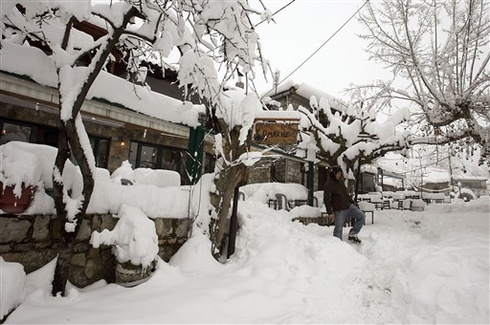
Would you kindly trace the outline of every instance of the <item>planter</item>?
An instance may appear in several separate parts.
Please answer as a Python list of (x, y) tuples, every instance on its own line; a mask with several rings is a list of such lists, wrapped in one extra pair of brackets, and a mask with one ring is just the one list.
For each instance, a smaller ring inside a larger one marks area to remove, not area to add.
[(128, 287), (132, 287), (142, 283), (148, 280), (154, 272), (156, 268), (157, 261), (155, 260), (150, 266), (146, 267), (139, 265), (135, 266), (129, 262), (121, 263), (118, 262), (116, 266), (116, 283), (123, 286)]
[(26, 187), (23, 183), (22, 186), (21, 197), (16, 197), (13, 191), (13, 187), (9, 186), (5, 187), (1, 181), (0, 183), (0, 208), (3, 212), (16, 214), (23, 213), (29, 206), (33, 197), (34, 191), (33, 187), (30, 185)]

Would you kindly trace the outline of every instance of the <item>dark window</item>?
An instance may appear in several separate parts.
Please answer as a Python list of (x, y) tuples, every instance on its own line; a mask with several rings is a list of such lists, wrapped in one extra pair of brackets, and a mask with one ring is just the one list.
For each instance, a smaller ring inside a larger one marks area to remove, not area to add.
[(110, 140), (106, 138), (104, 138), (93, 136), (89, 136), (90, 143), (94, 154), (96, 167), (107, 168), (108, 162), (109, 148)]
[(375, 192), (376, 190), (376, 175), (368, 173), (362, 173), (362, 190), (358, 192), (360, 193)]
[(129, 161), (134, 169), (140, 167), (145, 168), (164, 169), (177, 171), (181, 176), (181, 184), (187, 184), (189, 183), (186, 172), (186, 151), (181, 149), (164, 146), (160, 146), (136, 142), (132, 141), (130, 145), (129, 156)]
[(133, 168), (136, 168), (136, 164), (138, 157), (138, 148), (139, 146), (137, 142), (132, 142), (130, 143), (129, 156), (129, 161)]
[[(59, 132), (57, 128), (43, 125), (29, 124), (8, 120), (0, 120), (1, 133), (0, 134), (0, 145), (12, 141), (19, 141), (35, 143), (49, 145), (54, 147), (58, 147), (58, 136)], [(90, 143), (95, 157), (95, 162), (97, 167), (107, 168), (108, 162), (110, 139), (94, 136), (89, 136)]]
[(137, 163), (138, 167), (149, 168), (160, 168), (157, 164), (158, 160), (158, 151), (159, 151), (158, 147), (154, 146), (145, 145), (141, 145), (140, 150), (140, 159), (138, 165)]
[(213, 173), (215, 168), (215, 159), (213, 155), (212, 154), (206, 153), (204, 159), (205, 159), (204, 164), (204, 173)]
[(0, 136), (0, 145), (12, 141), (16, 141), (29, 142), (31, 141), (31, 137), (33, 133), (33, 128), (32, 126), (14, 123), (4, 121), (1, 126), (2, 128)]

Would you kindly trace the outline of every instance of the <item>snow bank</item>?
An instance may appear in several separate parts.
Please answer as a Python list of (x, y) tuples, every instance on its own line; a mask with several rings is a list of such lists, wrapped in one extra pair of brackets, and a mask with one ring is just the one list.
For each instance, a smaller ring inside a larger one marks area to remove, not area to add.
[[(290, 220), (288, 212), (271, 210), (266, 205), (248, 200), (239, 204), (239, 229), (235, 254), (224, 264), (217, 263), (210, 255), (210, 241), (199, 232), (195, 232), (169, 263), (159, 262), (157, 272), (146, 282), (134, 288), (100, 284), (75, 291), (66, 298), (56, 297), (37, 291), (29, 295), (5, 323), (66, 323), (68, 318), (73, 323), (266, 323), (373, 323), (377, 324), (410, 323), (489, 323), (488, 289), (489, 285), (489, 208), (476, 201), (465, 204), (433, 204), (422, 212), (394, 210), (376, 210), (376, 223), (367, 225), (361, 230), (362, 246), (352, 246), (332, 236), (333, 227), (321, 227), (313, 224), (306, 226)], [(210, 185), (210, 175), (204, 175), (203, 189)], [(207, 211), (203, 206), (200, 210), (204, 215)]]
[[(195, 205), (193, 201), (202, 202), (199, 195), (205, 195), (203, 191), (196, 190), (192, 187), (180, 187), (180, 176), (177, 172), (168, 170), (154, 170), (143, 168), (132, 169), (130, 163), (126, 161), (109, 177), (107, 170), (98, 168), (95, 177), (95, 185), (87, 213), (96, 214), (119, 213), (121, 206), (125, 203), (138, 208), (151, 218), (163, 217), (168, 218), (187, 218), (191, 212), (199, 210), (199, 204)], [(22, 183), (35, 185), (37, 189), (30, 206), (23, 214), (55, 214), (53, 198), (47, 194), (45, 190), (52, 189), (52, 173), (57, 149), (49, 146), (15, 141), (0, 146), (1, 159), (0, 164), (1, 168), (0, 179), (4, 184), (14, 186), (16, 191), (20, 191)], [(79, 168), (67, 160), (63, 174), (63, 179), (68, 190), (72, 190), (72, 196), (79, 196), (82, 190), (82, 178)], [(130, 186), (121, 186), (121, 179), (126, 179), (136, 184)]]
[(393, 280), (393, 302), (398, 305), (406, 306), (404, 313), (400, 316), (400, 320), (405, 323), (488, 323), (489, 309), (489, 234), (490, 199), (486, 197), (467, 203), (461, 200), (451, 204), (439, 204), (429, 205), (427, 209), (432, 213), (422, 216), (420, 223), (420, 233), (424, 239), (434, 243), (423, 247), (408, 257), (401, 264)]
[(397, 304), (407, 306), (406, 315), (400, 320), (404, 323), (434, 323), (438, 324), (459, 323), (484, 323), (488, 318), (489, 295), (482, 288), (488, 288), (488, 263), (483, 263), (485, 254), (488, 254), (488, 241), (474, 242), (468, 245), (467, 238), (458, 238), (453, 236), (457, 234), (447, 234), (448, 239), (435, 246), (422, 249), (416, 254), (406, 260), (395, 276), (392, 289), (393, 295), (393, 301)]
[(1, 287), (0, 302), (0, 320), (12, 310), (22, 303), (25, 287), (25, 279), (26, 275), (23, 266), (18, 263), (12, 263), (6, 262), (0, 255), (0, 283)]
[(189, 197), (190, 193), (189, 189), (178, 187), (168, 187), (162, 188), (151, 185), (137, 185), (125, 186), (109, 181), (96, 181), (93, 194), (87, 210), (87, 214), (97, 214), (118, 213), (124, 203), (136, 207), (144, 212), (149, 218), (187, 218), (189, 211)]

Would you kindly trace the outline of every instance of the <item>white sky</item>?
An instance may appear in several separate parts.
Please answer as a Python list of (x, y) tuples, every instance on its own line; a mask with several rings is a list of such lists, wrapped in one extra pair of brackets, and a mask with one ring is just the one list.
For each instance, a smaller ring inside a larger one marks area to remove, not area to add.
[[(362, 6), (365, 0), (352, 0), (348, 1), (334, 0), (298, 0), (274, 16), (275, 23), (263, 23), (257, 28), (266, 58), (270, 61), (273, 70), (279, 70), (281, 74), (281, 80), (286, 77), (317, 49)], [(368, 43), (356, 36), (362, 32), (362, 28), (358, 20), (354, 18), (341, 30), (305, 64), (289, 78), (298, 83), (306, 83), (330, 94), (341, 98), (346, 95), (341, 92), (352, 83), (358, 84), (367, 83), (379, 79), (386, 79), (390, 77), (390, 73), (368, 59), (368, 54), (364, 51)], [(269, 0), (263, 2), (274, 13), (292, 0)], [(268, 84), (259, 73), (256, 82), (259, 91), (268, 90), (272, 87), (272, 79)]]

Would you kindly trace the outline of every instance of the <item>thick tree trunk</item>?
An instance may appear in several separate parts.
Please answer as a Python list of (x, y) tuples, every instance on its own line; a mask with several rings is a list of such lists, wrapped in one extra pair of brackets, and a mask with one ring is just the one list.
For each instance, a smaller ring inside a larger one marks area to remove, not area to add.
[(66, 260), (67, 260), (66, 256), (67, 238), (65, 237), (64, 224), (66, 221), (66, 216), (67, 214), (63, 200), (63, 183), (58, 180), (58, 175), (62, 175), (64, 168), (66, 162), (70, 156), (70, 151), (65, 131), (60, 127), (58, 146), (58, 152), (56, 157), (53, 175), (53, 180), (54, 198), (57, 215), (57, 219), (60, 226), (61, 238), (60, 246), (58, 250), (59, 253), (55, 270), (52, 289), (52, 294), (56, 296), (59, 292), (64, 293), (65, 288), (68, 276), (68, 272)]
[[(95, 66), (80, 90), (76, 95), (76, 99), (71, 108), (72, 116), (69, 120), (63, 121), (60, 116), (60, 134), (58, 152), (55, 163), (55, 170), (53, 174), (53, 184), (55, 195), (55, 205), (58, 219), (61, 229), (61, 240), (53, 284), (52, 294), (57, 294), (60, 292), (65, 296), (65, 289), (68, 278), (70, 267), (70, 261), (73, 254), (73, 246), (91, 197), (95, 184), (90, 164), (82, 146), (79, 132), (86, 132), (83, 130), (77, 130), (76, 123), (76, 119), (79, 115), (87, 94), (95, 80), (106, 63), (106, 60), (116, 45), (124, 31), (130, 19), (138, 14), (137, 8), (132, 7), (125, 13), (121, 27), (114, 30), (111, 36), (102, 47), (97, 50), (100, 55), (95, 55)], [(64, 165), (72, 153), (80, 169), (83, 180), (82, 199), (80, 211), (75, 215), (75, 228), (73, 232), (67, 232), (64, 225), (67, 221), (66, 203), (63, 201), (64, 185), (61, 180)], [(74, 18), (72, 18), (66, 26), (62, 44), (62, 48), (66, 49), (68, 45)], [(62, 107), (64, 98), (60, 92), (60, 112)], [(61, 89), (60, 83), (57, 89)], [(59, 79), (59, 83), (63, 82)]]
[(247, 139), (244, 143), (240, 143), (239, 138), (241, 127), (240, 125), (230, 129), (226, 123), (221, 119), (217, 120), (224, 139), (223, 146), (223, 150), (226, 160), (221, 170), (216, 177), (215, 181), (216, 189), (216, 193), (210, 193), (211, 199), (211, 203), (215, 210), (218, 218), (210, 223), (210, 233), (212, 245), (212, 254), (218, 260), (225, 252), (227, 241), (226, 233), (231, 204), (236, 186), (240, 184), (246, 183), (248, 176), (248, 167), (240, 163), (237, 163), (237, 159), (244, 153), (249, 151), (251, 140), (251, 129), (249, 132)]
[[(61, 292), (64, 297), (65, 289), (69, 274), (71, 258), (73, 254), (73, 248), (76, 236), (79, 230), (87, 208), (95, 185), (94, 180), (88, 160), (83, 151), (74, 120), (72, 119), (61, 125), (58, 147), (58, 153), (55, 162), (55, 170), (53, 174), (53, 184), (55, 196), (55, 205), (57, 213), (57, 218), (60, 225), (61, 239), (53, 283), (52, 294), (55, 295)], [(82, 203), (80, 211), (75, 215), (76, 223), (74, 231), (67, 231), (65, 225), (67, 221), (66, 202), (64, 202), (63, 197), (65, 191), (63, 182), (59, 182), (57, 178), (62, 175), (65, 164), (72, 153), (79, 165), (83, 181), (82, 198)]]
[(229, 215), (234, 192), (237, 185), (246, 181), (248, 169), (246, 165), (240, 164), (225, 169), (220, 173), (219, 177), (215, 182), (217, 193), (211, 193), (211, 203), (217, 212), (217, 220), (210, 225), (211, 240), (213, 244), (213, 254), (217, 259), (224, 254), (227, 243), (227, 238), (226, 233)]

